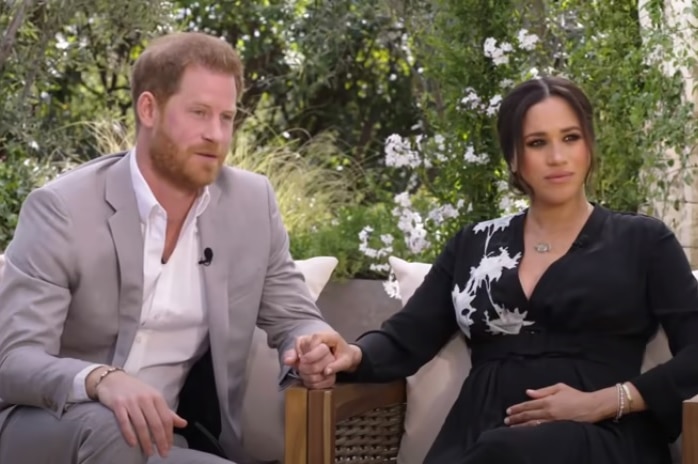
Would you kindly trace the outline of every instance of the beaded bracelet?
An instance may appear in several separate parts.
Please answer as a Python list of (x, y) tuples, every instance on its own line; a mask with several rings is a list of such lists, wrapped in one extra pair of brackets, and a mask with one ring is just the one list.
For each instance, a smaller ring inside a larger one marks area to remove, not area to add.
[(628, 405), (627, 412), (632, 412), (632, 407), (633, 401), (631, 393), (629, 388), (626, 383), (624, 383), (620, 386), (622, 386), (624, 392), (627, 399)]
[(625, 411), (625, 392), (622, 384), (618, 383), (617, 382), (616, 387), (618, 395), (618, 407), (616, 416), (614, 420), (616, 423), (621, 419)]

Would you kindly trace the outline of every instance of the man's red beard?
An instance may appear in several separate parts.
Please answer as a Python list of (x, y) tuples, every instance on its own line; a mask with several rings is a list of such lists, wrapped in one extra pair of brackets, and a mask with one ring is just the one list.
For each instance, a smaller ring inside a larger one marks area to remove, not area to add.
[[(215, 181), (225, 158), (224, 150), (219, 144), (211, 143), (203, 143), (187, 148), (180, 148), (161, 126), (156, 128), (150, 146), (150, 155), (154, 171), (176, 187), (185, 190), (197, 191), (203, 187)], [(217, 163), (201, 163), (196, 161), (197, 153), (214, 154), (217, 158)]]

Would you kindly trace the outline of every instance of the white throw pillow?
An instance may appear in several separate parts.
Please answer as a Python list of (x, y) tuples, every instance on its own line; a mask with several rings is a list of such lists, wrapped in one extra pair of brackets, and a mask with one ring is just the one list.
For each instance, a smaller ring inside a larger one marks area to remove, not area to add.
[[(280, 390), (278, 383), (280, 365), (277, 351), (268, 347), (266, 333), (257, 327), (254, 332), (248, 360), (242, 415), (242, 439), (245, 450), (253, 457), (262, 461), (274, 461), (283, 462), (284, 442), (284, 392)], [(339, 261), (334, 257), (314, 257), (304, 260), (295, 260), (296, 265), (303, 275), (313, 300), (317, 299), (330, 278)]]
[(327, 256), (320, 256), (302, 260), (295, 260), (295, 264), (304, 276), (307, 285), (313, 299), (316, 301), (330, 278), (338, 263), (338, 258)]
[[(463, 335), (459, 333), (450, 340), (433, 359), (426, 364), (415, 374), (407, 379), (407, 406), (405, 424), (405, 431), (403, 435), (397, 460), (399, 464), (413, 464), (422, 463), (434, 440), (439, 432), (448, 413), (452, 407), (471, 368), (470, 354)], [(389, 262), (397, 280), (403, 306), (408, 301), (420, 285), (431, 268), (430, 264), (406, 261), (396, 257), (390, 257)]]

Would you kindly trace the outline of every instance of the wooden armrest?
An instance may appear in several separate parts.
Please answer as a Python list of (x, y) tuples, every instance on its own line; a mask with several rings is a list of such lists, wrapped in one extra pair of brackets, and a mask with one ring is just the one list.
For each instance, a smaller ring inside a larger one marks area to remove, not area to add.
[(681, 443), (682, 455), (682, 464), (698, 464), (698, 395), (684, 402), (683, 407), (683, 418)]
[(284, 460), (284, 464), (306, 464), (308, 460), (307, 458), (308, 430), (308, 390), (299, 384), (295, 384), (287, 388), (285, 395)]
[[(406, 400), (406, 388), (404, 380), (378, 384), (338, 384), (331, 389), (317, 390), (308, 390), (299, 386), (289, 388), (286, 395), (286, 431), (285, 464), (329, 464), (352, 460), (370, 455), (374, 462), (394, 462), (402, 435)], [(308, 407), (303, 418), (298, 417), (303, 403)], [(305, 428), (305, 434), (290, 429)]]

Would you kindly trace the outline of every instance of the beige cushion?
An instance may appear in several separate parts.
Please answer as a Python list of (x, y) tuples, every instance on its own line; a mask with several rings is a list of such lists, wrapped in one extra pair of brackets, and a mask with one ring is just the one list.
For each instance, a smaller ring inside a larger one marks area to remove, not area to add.
[[(266, 333), (257, 327), (254, 333), (248, 363), (242, 417), (243, 446), (252, 457), (264, 461), (283, 461), (284, 439), (284, 393), (279, 389), (278, 380), (280, 369), (278, 352), (268, 347)], [(338, 262), (335, 257), (315, 257), (305, 260), (296, 260), (296, 265), (304, 276), (312, 297), (316, 300), (329, 280)]]
[[(412, 464), (422, 463), (426, 455), (459, 393), (462, 385), (471, 368), (469, 351), (462, 334), (459, 333), (450, 340), (433, 359), (426, 364), (415, 374), (407, 379), (407, 406), (404, 431), (397, 460), (399, 464)], [(411, 263), (396, 257), (390, 257), (389, 262), (397, 280), (400, 295), (403, 305), (409, 300), (432, 266), (424, 263)]]
[[(398, 456), (398, 464), (414, 464), (421, 463), (441, 428), (446, 417), (457, 397), (463, 382), (471, 367), (469, 351), (462, 335), (458, 334), (437, 355), (434, 359), (425, 365), (413, 376), (407, 379), (407, 396), (408, 400), (404, 432)], [(401, 300), (404, 305), (424, 279), (430, 268), (430, 264), (406, 261), (395, 257), (390, 257), (389, 262), (397, 280)], [(670, 359), (671, 355), (665, 333), (661, 328), (656, 336), (648, 343), (642, 366), (643, 372)], [(692, 273), (698, 280), (698, 270)]]

